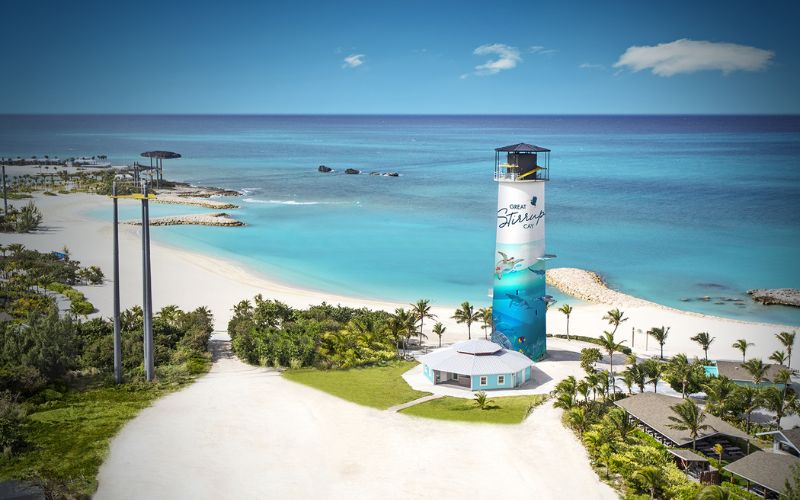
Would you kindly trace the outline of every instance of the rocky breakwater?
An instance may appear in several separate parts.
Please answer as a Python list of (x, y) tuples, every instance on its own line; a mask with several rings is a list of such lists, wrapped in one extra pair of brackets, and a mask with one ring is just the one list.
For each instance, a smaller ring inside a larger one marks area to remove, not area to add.
[(607, 304), (617, 307), (636, 307), (657, 305), (647, 301), (610, 289), (600, 275), (591, 271), (574, 268), (553, 268), (546, 271), (546, 281), (549, 286), (553, 286), (567, 294), (588, 302)]
[[(246, 225), (242, 222), (235, 219), (228, 214), (223, 212), (218, 213), (198, 214), (158, 217), (150, 219), (150, 225), (155, 226), (197, 225), (215, 227), (240, 227)], [(135, 225), (142, 225), (140, 220), (123, 221), (124, 224)]]
[(752, 299), (765, 305), (785, 305), (789, 306), (800, 307), (800, 290), (793, 288), (777, 288), (775, 289), (752, 289), (747, 292), (752, 298)]
[(175, 194), (158, 194), (155, 198), (150, 201), (163, 204), (186, 205), (197, 206), (217, 210), (235, 209), (240, 207), (232, 203), (202, 198), (191, 197)]
[[(374, 176), (399, 177), (400, 174), (397, 172), (383, 172), (373, 171), (368, 174)], [(352, 168), (348, 168), (344, 170), (344, 174), (352, 175), (356, 175), (360, 174), (365, 173), (357, 169)], [(317, 170), (318, 172), (323, 173), (330, 173), (335, 171), (331, 168), (324, 165), (320, 165)]]

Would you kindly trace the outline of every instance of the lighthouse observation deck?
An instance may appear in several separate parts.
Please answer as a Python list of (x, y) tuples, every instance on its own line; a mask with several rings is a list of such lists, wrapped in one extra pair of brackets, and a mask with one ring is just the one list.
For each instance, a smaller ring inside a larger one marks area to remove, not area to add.
[(525, 182), (549, 180), (549, 158), (550, 150), (548, 149), (525, 143), (519, 143), (512, 145), (496, 148), (495, 169), (494, 177), (495, 181)]

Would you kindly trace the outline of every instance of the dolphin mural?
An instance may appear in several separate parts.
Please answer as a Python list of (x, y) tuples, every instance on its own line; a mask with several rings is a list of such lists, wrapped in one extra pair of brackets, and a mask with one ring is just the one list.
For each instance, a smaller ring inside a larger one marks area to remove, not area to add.
[(515, 306), (521, 307), (525, 307), (527, 309), (531, 308), (530, 304), (524, 299), (521, 296), (508, 293), (506, 295), (510, 300), (509, 308)]
[(507, 337), (499, 330), (495, 330), (491, 335), (491, 340), (506, 349), (512, 349), (511, 343)]

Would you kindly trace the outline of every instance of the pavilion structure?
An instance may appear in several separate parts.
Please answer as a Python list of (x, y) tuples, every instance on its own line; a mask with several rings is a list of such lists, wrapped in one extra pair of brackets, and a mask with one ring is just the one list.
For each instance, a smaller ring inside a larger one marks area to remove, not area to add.
[(532, 361), (522, 353), (504, 348), (498, 344), (486, 340), (474, 339), (456, 343), (450, 347), (438, 350), (418, 358), (423, 365), (423, 375), (434, 384), (447, 384), (459, 386), (473, 391), (516, 388), (528, 382), (531, 378)]
[[(150, 159), (150, 170), (155, 170), (155, 175), (156, 187), (159, 187), (161, 181), (163, 181), (163, 159), (174, 159), (181, 158), (181, 154), (169, 151), (163, 151), (159, 150), (157, 151), (149, 151), (141, 153), (141, 156)], [(139, 169), (147, 169), (145, 166), (139, 165)]]

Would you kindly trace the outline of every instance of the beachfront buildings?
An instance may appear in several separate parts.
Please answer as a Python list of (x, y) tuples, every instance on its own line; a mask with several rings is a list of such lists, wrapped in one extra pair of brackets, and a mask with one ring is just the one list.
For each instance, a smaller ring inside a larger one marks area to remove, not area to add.
[(521, 386), (531, 379), (532, 361), (521, 353), (505, 349), (496, 343), (485, 340), (474, 339), (457, 343), (450, 347), (438, 350), (418, 358), (423, 366), (423, 375), (434, 384), (450, 384), (476, 391), (482, 390), (511, 389)]
[(552, 298), (546, 294), (545, 281), (545, 261), (553, 256), (545, 254), (545, 184), (549, 179), (549, 149), (523, 143), (496, 148), (494, 178), (498, 185), (495, 267), (493, 289), (493, 326), (492, 340), (506, 349), (519, 352), (534, 360), (542, 358), (546, 351), (546, 309)]

